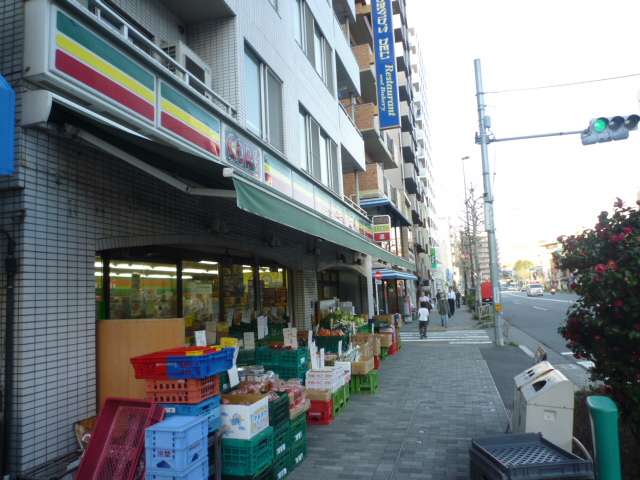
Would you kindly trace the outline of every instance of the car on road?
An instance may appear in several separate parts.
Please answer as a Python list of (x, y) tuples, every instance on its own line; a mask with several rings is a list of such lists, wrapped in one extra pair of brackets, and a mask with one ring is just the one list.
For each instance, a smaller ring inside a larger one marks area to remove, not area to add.
[(543, 285), (540, 283), (536, 283), (532, 284), (528, 284), (526, 291), (527, 296), (531, 297), (532, 296), (543, 296)]
[(510, 291), (520, 291), (520, 288), (516, 286), (511, 286), (507, 289)]

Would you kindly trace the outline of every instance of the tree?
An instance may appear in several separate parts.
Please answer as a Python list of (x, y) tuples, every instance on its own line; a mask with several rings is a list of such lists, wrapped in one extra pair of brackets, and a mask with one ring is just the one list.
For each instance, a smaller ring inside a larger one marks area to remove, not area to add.
[(528, 260), (519, 260), (514, 263), (514, 268), (519, 278), (526, 279), (530, 278), (530, 270), (534, 265), (532, 261)]
[(598, 217), (598, 221), (593, 229), (587, 229), (581, 234), (557, 238), (563, 245), (561, 253), (554, 253), (554, 260), (560, 268), (567, 269), (573, 273), (575, 280), (570, 287), (581, 297), (568, 309), (566, 323), (557, 330), (568, 342), (568, 346), (575, 355), (592, 361), (595, 365), (590, 371), (592, 380), (602, 382), (607, 392), (619, 407), (621, 420), (629, 425), (634, 432), (636, 438), (640, 440), (640, 209), (633, 207), (625, 207), (619, 198), (614, 205), (614, 212), (611, 216), (604, 210)]

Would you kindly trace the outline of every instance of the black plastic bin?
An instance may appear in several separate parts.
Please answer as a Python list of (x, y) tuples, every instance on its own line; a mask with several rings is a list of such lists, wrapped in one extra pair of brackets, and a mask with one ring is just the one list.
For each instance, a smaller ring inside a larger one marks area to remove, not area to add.
[(589, 480), (594, 479), (594, 469), (592, 461), (583, 459), (559, 447), (543, 438), (540, 433), (524, 433), (483, 437), (472, 439), (472, 445), (470, 449), (470, 480), (551, 480), (572, 479)]

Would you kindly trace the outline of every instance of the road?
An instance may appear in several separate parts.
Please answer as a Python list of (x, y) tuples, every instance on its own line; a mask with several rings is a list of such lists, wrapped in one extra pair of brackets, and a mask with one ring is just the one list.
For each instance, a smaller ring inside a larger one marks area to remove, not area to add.
[(503, 309), (504, 333), (506, 340), (517, 344), (526, 351), (533, 353), (541, 345), (548, 353), (548, 359), (556, 368), (560, 370), (579, 387), (585, 387), (589, 382), (587, 369), (590, 364), (574, 357), (566, 345), (566, 341), (561, 337), (557, 330), (565, 321), (567, 309), (579, 298), (576, 294), (559, 293), (552, 295), (546, 291), (542, 297), (527, 297), (525, 292), (504, 291), (500, 293)]

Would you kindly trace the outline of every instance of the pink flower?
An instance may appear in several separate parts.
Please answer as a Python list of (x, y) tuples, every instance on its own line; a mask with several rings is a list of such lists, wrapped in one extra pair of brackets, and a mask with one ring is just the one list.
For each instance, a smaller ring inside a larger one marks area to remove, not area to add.
[(633, 328), (640, 331), (640, 323), (636, 323), (638, 324), (634, 324)]
[(620, 237), (616, 235), (612, 235), (610, 238), (610, 242), (613, 243), (617, 243), (619, 241)]
[(628, 234), (633, 232), (633, 229), (629, 227), (624, 227), (623, 231)]
[[(572, 290), (576, 290), (577, 287), (577, 283), (576, 282), (572, 282), (570, 285), (570, 287)], [(640, 273), (638, 275), (640, 278)]]
[(607, 237), (607, 233), (603, 231), (601, 231), (600, 233), (599, 231), (599, 235), (601, 238), (605, 238)]
[(621, 299), (615, 299), (613, 303), (614, 307), (619, 308), (623, 306), (624, 305), (624, 301)]
[(614, 205), (618, 207), (618, 208), (622, 208), (624, 203), (621, 199), (617, 197), (617, 200)]
[(607, 263), (607, 268), (611, 271), (617, 271), (617, 262), (616, 264), (615, 260), (609, 260)]
[(564, 238), (564, 236), (560, 235), (562, 236), (558, 236), (557, 239), (558, 242), (562, 242)]
[(594, 280), (598, 283), (602, 283), (603, 281), (604, 280), (600, 277), (595, 277)]
[(602, 274), (606, 272), (607, 268), (607, 266), (603, 264), (599, 264), (597, 265), (596, 265), (595, 269), (597, 273)]

